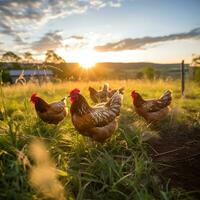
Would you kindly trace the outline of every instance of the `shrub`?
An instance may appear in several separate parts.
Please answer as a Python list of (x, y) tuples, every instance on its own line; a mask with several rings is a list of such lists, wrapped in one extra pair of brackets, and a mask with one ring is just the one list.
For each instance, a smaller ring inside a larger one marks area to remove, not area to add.
[(143, 72), (146, 78), (151, 80), (154, 79), (155, 75), (155, 71), (153, 67), (148, 67), (144, 68), (144, 71)]
[(9, 71), (5, 70), (3, 70), (2, 73), (2, 81), (5, 82), (11, 82), (11, 77), (10, 79)]
[(136, 75), (136, 79), (142, 79), (144, 77), (144, 73), (140, 71), (141, 72), (137, 72)]
[(194, 75), (194, 80), (198, 82), (200, 82), (200, 68), (195, 68)]

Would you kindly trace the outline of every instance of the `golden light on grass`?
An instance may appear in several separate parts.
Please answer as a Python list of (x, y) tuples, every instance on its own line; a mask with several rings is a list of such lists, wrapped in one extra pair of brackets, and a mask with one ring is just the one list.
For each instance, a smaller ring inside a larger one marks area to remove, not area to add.
[(96, 59), (96, 53), (94, 51), (90, 50), (91, 51), (87, 50), (89, 51), (82, 51), (78, 52), (77, 58), (78, 56), (78, 61), (81, 67), (85, 69), (87, 69), (91, 68), (95, 66), (97, 60)]
[(33, 165), (30, 171), (30, 175), (29, 179), (30, 183), (39, 193), (43, 195), (45, 199), (48, 198), (58, 200), (66, 200), (65, 195), (64, 188), (58, 178), (57, 171), (57, 170), (54, 163), (51, 159), (48, 151), (47, 148), (43, 142), (39, 140), (34, 140), (30, 145), (29, 151), (31, 156), (34, 161), (35, 165)]

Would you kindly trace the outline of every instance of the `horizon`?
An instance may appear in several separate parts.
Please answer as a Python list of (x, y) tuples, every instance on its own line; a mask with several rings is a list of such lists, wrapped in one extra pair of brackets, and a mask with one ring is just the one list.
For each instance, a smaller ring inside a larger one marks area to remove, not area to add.
[[(97, 62), (91, 67), (93, 67), (98, 64), (106, 64), (104, 63), (108, 64), (106, 63), (113, 64), (134, 64), (141, 63), (139, 64), (143, 63), (152, 64), (171, 65), (181, 64), (183, 60), (180, 60), (180, 62), (162, 62), (164, 63), (158, 62), (151, 62), (145, 61), (137, 62), (131, 61), (133, 62), (129, 61), (131, 62), (117, 62), (107, 61)], [(42, 64), (46, 63), (41, 60), (37, 60), (34, 62), (35, 61), (31, 62), (27, 62), (29, 63), (23, 61), (13, 62), (8, 62), (0, 61), (0, 63), (15, 63), (30, 64)], [(79, 62), (66, 62), (64, 64), (77, 64), (81, 65), (80, 64)], [(192, 63), (187, 62), (186, 63), (184, 59), (184, 63), (185, 65), (189, 65)], [(63, 63), (56, 63), (52, 62), (52, 64), (61, 64)]]
[(187, 63), (191, 63), (192, 56), (200, 53), (200, 14), (198, 9), (200, 6), (200, 1), (196, 0), (186, 1), (187, 0), (163, 1), (153, 0), (149, 1), (145, 0), (90, 0), (78, 0), (66, 2), (53, 0), (50, 2), (46, 0), (38, 1), (21, 1), (19, 2), (7, 0), (0, 1), (0, 12), (2, 19), (0, 23), (0, 53), (1, 55), (7, 51), (12, 51), (17, 54), (20, 55), (27, 51), (32, 53), (38, 60), (43, 60), (45, 51), (49, 49), (53, 50), (68, 62), (78, 63), (84, 65), (93, 65), (96, 63), (108, 62), (115, 63), (128, 63), (145, 62), (165, 64), (176, 63), (180, 63), (182, 59)]

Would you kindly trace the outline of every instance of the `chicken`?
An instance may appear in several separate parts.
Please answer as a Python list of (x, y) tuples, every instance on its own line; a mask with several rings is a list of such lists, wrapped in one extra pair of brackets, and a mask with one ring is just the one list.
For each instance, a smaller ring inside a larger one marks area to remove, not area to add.
[[(107, 102), (108, 100), (109, 99), (110, 99), (117, 90), (117, 89), (112, 90), (109, 88), (109, 84), (107, 83), (106, 82), (103, 86), (103, 89), (98, 91), (91, 87), (89, 87), (90, 97), (94, 103), (98, 103)], [(121, 91), (125, 90), (123, 89), (125, 88), (120, 88)]]
[(119, 116), (123, 97), (122, 92), (118, 91), (117, 91), (107, 103), (102, 103), (93, 107), (89, 106), (89, 105), (84, 97), (80, 94), (80, 90), (79, 89), (75, 89), (70, 92), (71, 107), (70, 110), (72, 118), (72, 122), (75, 127), (79, 132), (81, 134), (92, 138), (96, 141), (102, 143), (114, 133), (117, 128), (118, 124), (117, 120), (117, 116)]
[(172, 100), (171, 91), (166, 91), (159, 99), (153, 100), (144, 100), (139, 93), (138, 94), (135, 90), (131, 93), (132, 99), (133, 97), (133, 102), (135, 109), (138, 114), (146, 119), (146, 121), (151, 122), (157, 122), (164, 118), (168, 113), (170, 110), (169, 106)]
[[(109, 89), (108, 94), (108, 98), (111, 98), (117, 90), (118, 89), (115, 89), (111, 90), (113, 89)], [(122, 91), (124, 90), (124, 87), (123, 87), (118, 90)]]
[(66, 103), (65, 104), (66, 98), (64, 98), (60, 101), (58, 102), (50, 103), (50, 104), (44, 101), (42, 98), (38, 97), (36, 93), (33, 93), (30, 100), (35, 106), (35, 109), (39, 118), (43, 120), (45, 122), (51, 124), (57, 124), (64, 119), (67, 114)]
[(91, 87), (89, 87), (90, 97), (94, 103), (99, 103), (106, 102), (107, 100), (109, 89), (109, 83), (108, 85), (107, 83), (103, 85), (103, 89), (98, 91)]

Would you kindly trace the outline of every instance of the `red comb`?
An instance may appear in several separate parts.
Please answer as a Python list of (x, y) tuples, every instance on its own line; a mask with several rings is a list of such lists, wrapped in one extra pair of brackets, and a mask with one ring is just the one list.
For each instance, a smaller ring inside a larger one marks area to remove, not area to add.
[(131, 96), (135, 96), (136, 92), (136, 90), (133, 90), (131, 94)]
[(34, 97), (38, 96), (37, 95), (37, 93), (32, 93), (31, 98)]
[(76, 88), (70, 91), (70, 95), (77, 94), (81, 93), (80, 92), (80, 90)]
[(35, 104), (36, 100), (37, 93), (32, 93), (30, 100), (33, 104), (34, 102)]

